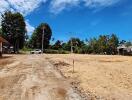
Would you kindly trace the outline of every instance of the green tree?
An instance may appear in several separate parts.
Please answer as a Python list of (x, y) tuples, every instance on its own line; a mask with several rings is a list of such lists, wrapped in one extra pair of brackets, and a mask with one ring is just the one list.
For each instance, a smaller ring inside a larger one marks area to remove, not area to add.
[(129, 40), (127, 43), (126, 41), (126, 45), (127, 47), (132, 46), (132, 44)]
[(62, 43), (62, 49), (68, 51), (70, 51), (71, 45), (70, 45), (67, 43)]
[(127, 42), (124, 40), (122, 40), (118, 43), (121, 44), (125, 44)]
[(68, 42), (70, 45), (72, 40), (72, 44), (73, 46), (82, 47), (84, 44), (84, 42), (82, 41), (78, 38), (71, 38)]
[(106, 54), (108, 50), (109, 46), (108, 47), (109, 37), (108, 35), (100, 35), (98, 41), (99, 48), (98, 48), (100, 53), (102, 54)]
[(110, 35), (112, 36), (106, 35), (100, 35), (99, 38), (96, 38), (90, 39), (89, 44), (89, 48), (90, 52), (94, 53), (103, 54), (116, 54), (117, 52), (117, 47), (119, 43), (119, 41), (118, 37), (114, 34)]
[(14, 49), (14, 53), (18, 53), (19, 51), (19, 49), (23, 48), (25, 39), (26, 31), (26, 25), (24, 19), (24, 18), (21, 14), (17, 12), (18, 13), (13, 13), (9, 11), (6, 11), (2, 16), (2, 22), (1, 27), (2, 25), (2, 35), (8, 42), (9, 40), (9, 43), (13, 45)]
[(88, 52), (96, 54), (100, 52), (99, 50), (99, 46), (98, 41), (96, 38), (91, 38), (88, 43), (89, 49), (90, 51)]
[(62, 45), (60, 40), (57, 40), (53, 46), (53, 49), (58, 50), (62, 48)]
[(30, 43), (33, 45), (30, 47), (35, 48), (39, 48), (39, 50), (42, 46), (42, 41), (43, 27), (44, 29), (44, 37), (43, 44), (44, 42), (43, 46), (44, 44), (44, 48), (48, 48), (52, 34), (52, 31), (50, 27), (47, 23), (41, 23), (34, 31), (31, 37)]
[(92, 50), (90, 46), (85, 44), (81, 49), (81, 52), (80, 53), (84, 54), (88, 54), (92, 53)]
[(109, 40), (109, 54), (116, 54), (117, 52), (117, 46), (118, 48), (119, 41), (118, 37), (114, 34), (112, 34)]
[(67, 44), (69, 44), (67, 45), (71, 47), (71, 44), (73, 48), (73, 52), (76, 53), (80, 53), (81, 51), (81, 49), (84, 44), (85, 43), (78, 38), (71, 38), (68, 42)]

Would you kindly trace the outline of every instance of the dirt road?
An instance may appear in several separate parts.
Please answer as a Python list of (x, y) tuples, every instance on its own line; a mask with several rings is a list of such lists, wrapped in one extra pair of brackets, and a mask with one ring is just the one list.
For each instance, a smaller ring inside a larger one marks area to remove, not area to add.
[(0, 59), (0, 100), (83, 100), (79, 94), (75, 92), (75, 90), (71, 87), (70, 82), (66, 79), (55, 69), (53, 65), (46, 60), (44, 56), (40, 55), (18, 55), (10, 58)]

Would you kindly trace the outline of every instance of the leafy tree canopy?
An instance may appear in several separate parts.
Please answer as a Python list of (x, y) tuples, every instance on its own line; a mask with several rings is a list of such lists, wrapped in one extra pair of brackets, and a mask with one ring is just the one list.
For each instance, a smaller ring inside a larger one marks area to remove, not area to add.
[(21, 15), (23, 14), (21, 14), (17, 12), (18, 13), (13, 13), (10, 11), (6, 11), (2, 16), (2, 26), (1, 24), (2, 28), (2, 35), (6, 40), (10, 42), (10, 44), (12, 44), (14, 48), (14, 52), (17, 53), (19, 50), (20, 49), (24, 46), (25, 37), (26, 33), (26, 25), (24, 19), (25, 18)]
[[(41, 23), (34, 31), (31, 37), (30, 44), (31, 42), (31, 47), (34, 48), (40, 48), (38, 49), (42, 48), (42, 36), (44, 36), (43, 43), (44, 43), (43, 46), (44, 44), (44, 48), (48, 48), (50, 40), (52, 35), (52, 31), (50, 27), (47, 23)], [(44, 35), (43, 34), (44, 32)]]
[(53, 49), (57, 50), (62, 48), (62, 41), (58, 40), (57, 40), (53, 46)]

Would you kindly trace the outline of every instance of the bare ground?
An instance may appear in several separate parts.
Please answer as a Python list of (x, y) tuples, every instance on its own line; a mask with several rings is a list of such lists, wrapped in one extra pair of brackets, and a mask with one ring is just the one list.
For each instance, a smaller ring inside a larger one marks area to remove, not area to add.
[(0, 59), (0, 100), (82, 100), (86, 99), (88, 100), (88, 98), (82, 98), (80, 94), (72, 87), (69, 80), (63, 77), (58, 70), (56, 70), (54, 66), (49, 62), (45, 55), (14, 55), (13, 57), (9, 57), (2, 59)]
[[(61, 71), (63, 75), (67, 78), (74, 79), (73, 84), (76, 85), (77, 89), (81, 91), (81, 92), (91, 96), (93, 100), (99, 99), (102, 100), (132, 100), (132, 57), (122, 56), (112, 56), (94, 55), (78, 55), (73, 54), (71, 55), (46, 55), (49, 60), (57, 67), (57, 69)], [(75, 70), (73, 74), (73, 71), (73, 58), (75, 62)]]

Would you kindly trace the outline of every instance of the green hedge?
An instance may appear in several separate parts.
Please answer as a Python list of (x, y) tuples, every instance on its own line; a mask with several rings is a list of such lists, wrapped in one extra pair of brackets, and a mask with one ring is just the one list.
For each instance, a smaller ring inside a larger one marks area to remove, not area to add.
[(55, 50), (49, 49), (45, 49), (44, 52), (50, 54), (69, 54), (70, 52), (69, 51), (61, 50)]

